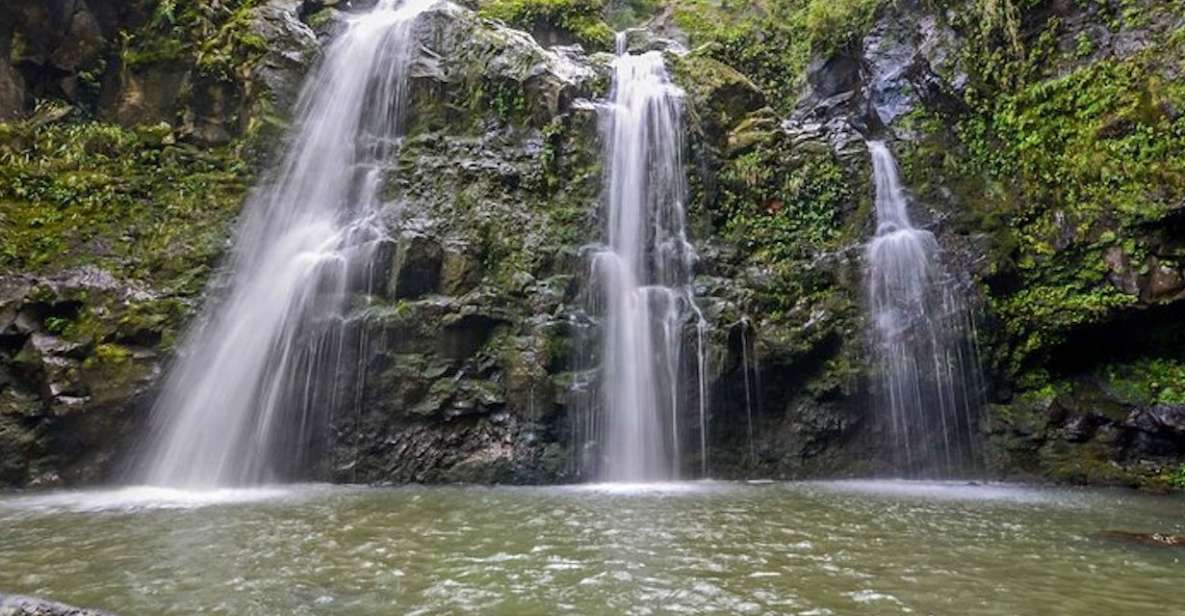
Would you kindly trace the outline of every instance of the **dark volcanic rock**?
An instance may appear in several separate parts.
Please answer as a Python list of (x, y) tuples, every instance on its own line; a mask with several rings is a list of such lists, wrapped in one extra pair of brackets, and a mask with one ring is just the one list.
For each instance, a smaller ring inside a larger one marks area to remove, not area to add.
[(1099, 533), (1100, 537), (1108, 540), (1139, 545), (1156, 547), (1185, 548), (1185, 536), (1180, 536), (1157, 533), (1140, 533), (1127, 531), (1107, 530)]
[(26, 596), (0, 594), (0, 616), (114, 616), (113, 613), (96, 610), (73, 607), (65, 604)]

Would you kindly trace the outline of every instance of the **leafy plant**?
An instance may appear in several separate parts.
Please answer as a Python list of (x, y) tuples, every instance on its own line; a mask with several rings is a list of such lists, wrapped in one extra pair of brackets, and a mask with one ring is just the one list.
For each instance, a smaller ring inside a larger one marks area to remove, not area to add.
[(811, 0), (807, 9), (805, 22), (813, 50), (825, 56), (852, 46), (866, 33), (871, 25), (879, 0)]
[(1185, 464), (1181, 464), (1171, 476), (1170, 482), (1174, 488), (1185, 490)]
[(553, 28), (570, 34), (579, 42), (593, 49), (611, 49), (613, 40), (613, 32), (604, 19), (605, 7), (604, 0), (483, 0), (479, 7), (479, 14), (484, 17), (501, 20), (513, 26), (528, 30)]
[(94, 122), (47, 123), (0, 123), (0, 235), (5, 238), (0, 253), (0, 267), (33, 272), (51, 270), (85, 260), (130, 277), (148, 280), (159, 278), (178, 284), (202, 285), (201, 274), (207, 271), (223, 247), (225, 227), (237, 211), (250, 178), (250, 167), (243, 162), (235, 145), (209, 149), (173, 144), (169, 127), (145, 127), (135, 130)]
[(61, 334), (66, 330), (70, 323), (69, 319), (50, 316), (45, 319), (44, 325), (47, 331), (54, 334)]

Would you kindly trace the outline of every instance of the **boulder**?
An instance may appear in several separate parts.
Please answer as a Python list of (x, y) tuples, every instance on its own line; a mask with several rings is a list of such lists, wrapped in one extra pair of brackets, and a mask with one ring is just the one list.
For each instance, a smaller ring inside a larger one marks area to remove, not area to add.
[(249, 29), (251, 35), (260, 38), (267, 50), (261, 58), (249, 68), (245, 92), (248, 99), (266, 98), (275, 110), (286, 115), (296, 104), (305, 75), (319, 54), (319, 45), (316, 35), (310, 27), (301, 21), (302, 0), (270, 0), (264, 4), (252, 10)]
[(6, 594), (0, 594), (0, 616), (115, 616), (111, 613), (97, 610), (79, 608), (57, 602), (26, 596)]
[(24, 80), (20, 73), (7, 61), (7, 52), (0, 48), (0, 122), (19, 118), (26, 112), (26, 96)]
[(427, 294), (436, 292), (440, 286), (442, 266), (444, 259), (444, 250), (437, 240), (418, 233), (407, 232), (399, 238), (391, 270), (391, 278), (388, 289), (391, 296), (398, 299), (415, 299)]
[(1113, 530), (1107, 530), (1099, 533), (1100, 537), (1107, 540), (1137, 545), (1170, 548), (1185, 548), (1185, 536), (1181, 536), (1158, 533), (1147, 533)]

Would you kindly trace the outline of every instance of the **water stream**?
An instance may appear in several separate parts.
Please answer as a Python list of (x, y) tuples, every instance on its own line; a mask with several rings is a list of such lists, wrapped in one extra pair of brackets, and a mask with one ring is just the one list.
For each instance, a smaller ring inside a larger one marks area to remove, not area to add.
[(324, 415), (340, 404), (343, 393), (336, 370), (347, 342), (340, 314), (354, 293), (367, 293), (375, 287), (374, 257), (388, 239), (378, 219), (384, 165), (397, 146), (408, 87), (408, 67), (412, 53), (409, 31), (417, 15), (433, 3), (428, 0), (381, 0), (370, 13), (349, 17), (345, 31), (329, 46), (319, 67), (307, 80), (297, 106), (295, 129), (275, 175), (259, 186), (247, 204), (226, 273), (199, 322), (187, 336), (153, 411), (153, 427), (136, 479), (159, 485), (184, 486), (240, 485), (301, 476), (321, 458), (328, 421)]
[(599, 348), (602, 374), (591, 434), (582, 435), (603, 447), (594, 476), (607, 481), (650, 481), (678, 477), (681, 468), (682, 446), (690, 420), (698, 423), (701, 469), (706, 474), (706, 390), (704, 334), (707, 325), (695, 302), (691, 279), (697, 256), (686, 234), (686, 183), (683, 161), (683, 92), (671, 82), (660, 52), (632, 54), (625, 49), (625, 35), (619, 35), (611, 96), (603, 117), (606, 165), (606, 243), (592, 256), (593, 292), (592, 312), (601, 317)]
[(969, 314), (956, 285), (941, 264), (939, 246), (933, 234), (912, 224), (908, 211), (908, 200), (898, 176), (897, 164), (883, 142), (868, 142), (873, 165), (876, 194), (877, 232), (867, 249), (867, 296), (874, 366), (878, 376), (876, 403), (886, 416), (898, 464), (903, 472), (918, 475), (956, 475), (976, 467), (976, 422), (980, 398), (980, 378)]

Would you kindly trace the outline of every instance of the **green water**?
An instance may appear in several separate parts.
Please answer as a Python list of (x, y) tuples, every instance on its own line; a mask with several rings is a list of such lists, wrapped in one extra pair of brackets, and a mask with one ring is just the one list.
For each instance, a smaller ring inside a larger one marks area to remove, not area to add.
[(0, 591), (36, 595), (125, 614), (536, 614), (1001, 614), (1132, 614), (1185, 615), (1185, 550), (1133, 546), (1098, 536), (1108, 529), (1185, 534), (1185, 500), (1130, 493), (906, 482), (841, 482), (756, 485), (716, 483), (640, 488), (509, 488), (449, 487), (361, 488), (316, 486), (192, 495), (147, 489), (0, 496)]

